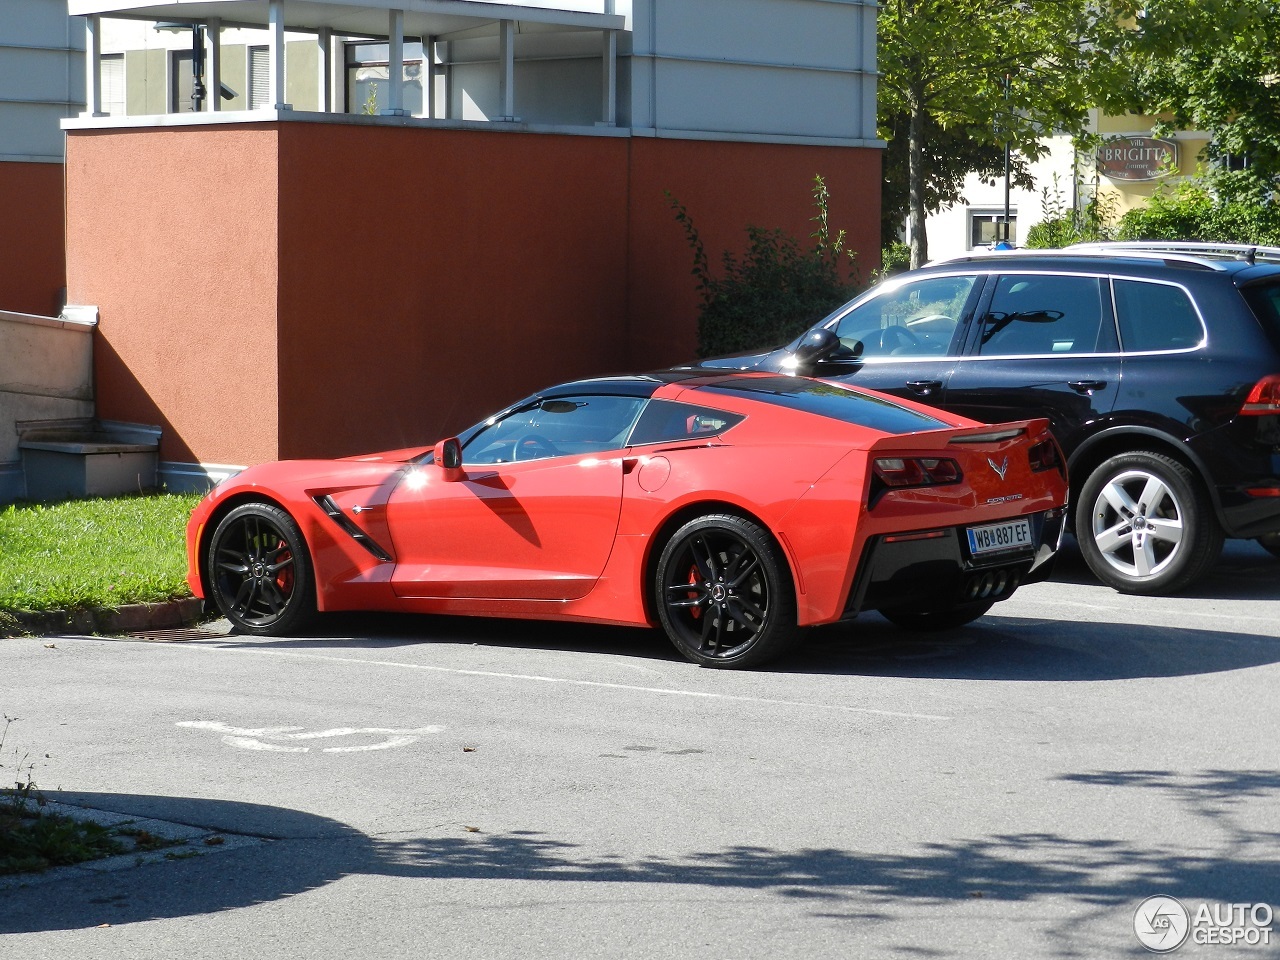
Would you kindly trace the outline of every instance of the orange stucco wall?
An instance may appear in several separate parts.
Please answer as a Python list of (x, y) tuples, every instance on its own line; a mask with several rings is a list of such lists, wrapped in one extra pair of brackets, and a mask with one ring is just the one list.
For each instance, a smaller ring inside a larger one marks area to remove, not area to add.
[(293, 122), (73, 132), (68, 136), (68, 268), (70, 301), (100, 307), (96, 368), (99, 416), (162, 425), (162, 460), (246, 464), (280, 457), (335, 456), (433, 441), (536, 389), (557, 380), (668, 365), (694, 356), (697, 300), (687, 243), (663, 193), (668, 190), (688, 206), (714, 260), (721, 249), (741, 249), (747, 225), (784, 228), (804, 239), (812, 232), (811, 178), (823, 173), (832, 192), (832, 225), (845, 228), (871, 269), (878, 255), (880, 153), (862, 149)]
[(626, 364), (626, 146), (624, 139), (291, 123), (281, 129), (280, 375), (282, 455), (295, 456), (315, 450), (349, 453), (427, 442), (475, 421), (497, 407), (557, 380), (619, 370)]
[(277, 131), (269, 125), (208, 128), (75, 132), (68, 137), (68, 295), (70, 302), (99, 306), (99, 326), (95, 346), (95, 386), (99, 418), (156, 424), (163, 428), (160, 458), (173, 461), (241, 464), (277, 458), (278, 388), (276, 344), (277, 237)]
[(59, 163), (0, 162), (0, 206), (5, 218), (5, 237), (0, 258), (0, 310), (56, 317), (61, 306), (61, 293), (66, 281), (64, 254), (64, 167)]
[(692, 276), (692, 253), (663, 191), (668, 192), (686, 207), (704, 243), (713, 273), (718, 273), (722, 251), (740, 252), (746, 247), (746, 227), (783, 228), (808, 247), (814, 229), (813, 176), (822, 175), (830, 192), (829, 219), (832, 230), (845, 229), (847, 245), (859, 253), (858, 265), (865, 278), (879, 266), (881, 152), (877, 149), (731, 142), (636, 138), (631, 141), (629, 220), (630, 249), (628, 361), (639, 370), (690, 361), (695, 355), (698, 296)]

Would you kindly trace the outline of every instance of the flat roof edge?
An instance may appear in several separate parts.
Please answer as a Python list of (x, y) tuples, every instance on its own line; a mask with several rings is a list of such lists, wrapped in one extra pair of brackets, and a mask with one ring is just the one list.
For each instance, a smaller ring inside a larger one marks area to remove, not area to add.
[(778, 134), (613, 126), (429, 118), (406, 116), (369, 116), (358, 114), (263, 109), (252, 111), (229, 111), (122, 116), (80, 116), (61, 120), (62, 130), (70, 132), (111, 130), (181, 128), (185, 127), (290, 123), (338, 124), (343, 125), (550, 134), (620, 138), (640, 138), (844, 147), (883, 149), (886, 145), (883, 140)]

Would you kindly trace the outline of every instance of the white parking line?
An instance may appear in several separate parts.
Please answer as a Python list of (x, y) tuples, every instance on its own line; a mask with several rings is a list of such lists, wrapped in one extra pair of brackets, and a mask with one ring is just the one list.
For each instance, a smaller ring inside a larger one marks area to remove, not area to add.
[(355, 664), (499, 679), (570, 685), (631, 692), (769, 705), (800, 707), (809, 709), (921, 720), (948, 721), (951, 717), (924, 713), (906, 712), (836, 704), (773, 699), (712, 692), (653, 687), (556, 677), (453, 668), (430, 665), (303, 653), (292, 651), (238, 648), (230, 649), (217, 643), (194, 642), (182, 645), (182, 649), (197, 649), (280, 657), (326, 662)]
[(240, 748), (258, 751), (302, 753), (310, 752), (309, 746), (290, 746), (280, 742), (338, 738), (374, 734), (390, 734), (395, 735), (377, 743), (348, 746), (324, 747), (321, 752), (332, 753), (363, 752), (388, 749), (411, 744), (417, 741), (421, 735), (441, 732), (444, 728), (437, 725), (410, 729), (376, 728), (340, 728), (311, 732), (301, 732), (304, 728), (294, 726), (265, 728), (238, 728), (216, 721), (181, 721), (175, 725), (181, 728), (207, 730), (224, 734), (223, 742)]

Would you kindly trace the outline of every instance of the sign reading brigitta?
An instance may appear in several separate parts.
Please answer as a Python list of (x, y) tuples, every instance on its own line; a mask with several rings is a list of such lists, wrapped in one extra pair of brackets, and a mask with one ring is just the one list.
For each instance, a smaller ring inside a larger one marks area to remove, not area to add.
[(1114, 181), (1146, 181), (1158, 179), (1176, 170), (1177, 160), (1177, 143), (1167, 140), (1145, 137), (1128, 137), (1108, 140), (1100, 147), (1097, 157), (1099, 171), (1102, 176)]

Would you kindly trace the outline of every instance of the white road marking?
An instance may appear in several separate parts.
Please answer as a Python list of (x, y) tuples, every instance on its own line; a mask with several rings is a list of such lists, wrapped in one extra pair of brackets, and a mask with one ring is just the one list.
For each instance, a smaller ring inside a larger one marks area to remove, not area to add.
[[(272, 650), (239, 648), (229, 652), (284, 657), (338, 663), (349, 663), (499, 679), (528, 681), (634, 692), (735, 702), (797, 707), (819, 710), (921, 720), (949, 721), (953, 718), (947, 716), (835, 704), (773, 699), (713, 692), (684, 690), (545, 676), (452, 668), (430, 665)], [(202, 649), (208, 651), (224, 651), (228, 649), (215, 643), (194, 642), (182, 645), (181, 649)]]
[(373, 734), (392, 734), (396, 735), (377, 743), (323, 748), (321, 752), (334, 753), (363, 752), (388, 749), (415, 743), (422, 735), (441, 732), (444, 728), (439, 726), (431, 726), (409, 729), (383, 728), (339, 728), (310, 732), (301, 732), (304, 728), (296, 726), (246, 729), (234, 727), (217, 721), (182, 721), (175, 725), (181, 728), (208, 730), (224, 734), (222, 742), (244, 749), (259, 751), (301, 753), (310, 752), (309, 746), (290, 746), (277, 742), (337, 738)]

